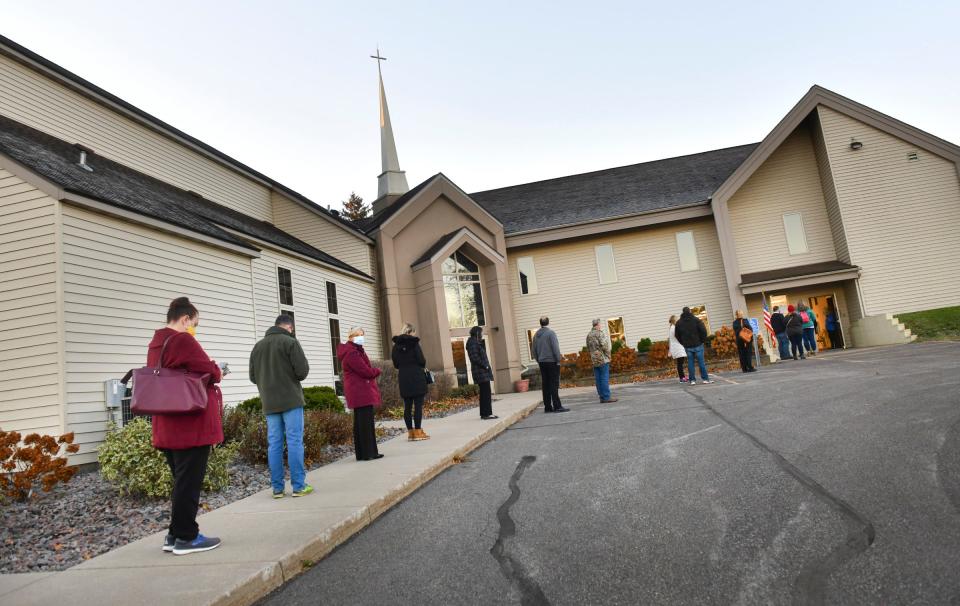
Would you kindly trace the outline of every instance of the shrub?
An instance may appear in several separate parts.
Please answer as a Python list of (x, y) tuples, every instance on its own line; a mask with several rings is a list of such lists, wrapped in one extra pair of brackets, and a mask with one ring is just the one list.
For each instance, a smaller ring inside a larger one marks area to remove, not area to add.
[(651, 344), (647, 357), (647, 363), (650, 368), (659, 368), (669, 366), (671, 358), (669, 348), (669, 341), (659, 341)]
[[(224, 420), (225, 441), (235, 445), (238, 455), (246, 461), (256, 464), (266, 463), (268, 459), (268, 439), (266, 418), (260, 413), (235, 408), (229, 410)], [(313, 410), (304, 412), (304, 461), (309, 466), (320, 460), (324, 453), (324, 447), (328, 444), (338, 445), (352, 442), (352, 420), (349, 415), (329, 410)]]
[[(145, 418), (138, 417), (121, 429), (111, 423), (104, 442), (99, 448), (100, 473), (103, 478), (115, 486), (121, 494), (130, 494), (154, 497), (168, 497), (171, 491), (172, 477), (164, 454), (151, 446), (151, 426)], [(224, 489), (229, 483), (228, 467), (237, 453), (237, 446), (229, 444), (212, 450), (208, 463), (203, 489), (208, 492)]]
[(721, 326), (721, 328), (715, 332), (712, 342), (712, 349), (714, 356), (721, 359), (737, 356), (736, 338), (732, 329), (726, 326)]
[(326, 443), (333, 445), (352, 444), (353, 438), (353, 423), (351, 415), (338, 413), (330, 411), (309, 411), (304, 422), (311, 430), (315, 428), (323, 434)]
[(7, 497), (19, 501), (25, 501), (33, 494), (34, 484), (39, 484), (44, 492), (49, 492), (58, 483), (66, 483), (74, 476), (77, 470), (76, 466), (69, 466), (65, 455), (76, 453), (80, 446), (73, 444), (74, 436), (73, 432), (64, 434), (56, 438), (48, 435), (28, 434), (21, 444), (21, 434), (14, 431), (7, 432), (0, 430), (0, 492)]
[(577, 364), (577, 370), (581, 376), (592, 376), (593, 370), (593, 363), (590, 354), (585, 347), (578, 355)]
[(611, 342), (611, 356), (616, 353), (621, 349), (626, 347), (626, 342), (620, 339), (616, 339)]
[(434, 384), (428, 386), (428, 390), (427, 401), (438, 401), (446, 399), (450, 397), (453, 389), (456, 385), (455, 379), (452, 375), (442, 372), (434, 372)]
[(468, 384), (466, 385), (457, 387), (451, 390), (451, 397), (456, 398), (471, 398), (479, 395), (479, 386), (475, 384)]
[(383, 360), (375, 360), (371, 362), (373, 366), (380, 369), (381, 373), (377, 380), (381, 395), (382, 408), (393, 408), (404, 405), (399, 392), (399, 374), (398, 369), (394, 368), (392, 362)]
[(621, 346), (612, 354), (610, 366), (611, 372), (616, 373), (628, 372), (636, 368), (638, 362), (636, 352), (634, 349), (625, 346)]
[(580, 353), (573, 353), (569, 354), (563, 354), (560, 365), (560, 375), (561, 379), (571, 379), (577, 374), (579, 369), (578, 366), (580, 355)]
[[(304, 410), (331, 410), (339, 412), (345, 412), (344, 406), (333, 387), (327, 386), (311, 386), (303, 389), (305, 403)], [(244, 411), (262, 413), (262, 402), (260, 397), (255, 397), (238, 403), (235, 408)]]
[(638, 343), (636, 349), (638, 353), (645, 353), (649, 351), (652, 345), (652, 340), (649, 338), (642, 338)]

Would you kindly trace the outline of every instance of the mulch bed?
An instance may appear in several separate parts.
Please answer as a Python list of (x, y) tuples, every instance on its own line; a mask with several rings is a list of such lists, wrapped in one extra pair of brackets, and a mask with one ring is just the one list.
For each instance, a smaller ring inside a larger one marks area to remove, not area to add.
[[(0, 505), (0, 574), (63, 570), (103, 553), (164, 529), (169, 522), (169, 500), (122, 496), (95, 471), (76, 475), (67, 485), (58, 485), (49, 493), (40, 492), (27, 502)], [(221, 492), (201, 494), (201, 515), (270, 487), (269, 471), (266, 465), (254, 465), (238, 460), (230, 466), (230, 485)], [(311, 470), (353, 454), (353, 444), (326, 447), (323, 457), (310, 466)], [(380, 428), (381, 442), (402, 433), (400, 429)]]

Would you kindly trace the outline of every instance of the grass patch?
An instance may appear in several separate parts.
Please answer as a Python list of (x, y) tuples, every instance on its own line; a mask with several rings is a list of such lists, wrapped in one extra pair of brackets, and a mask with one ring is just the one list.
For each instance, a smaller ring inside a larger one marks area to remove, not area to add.
[(960, 338), (960, 306), (956, 306), (916, 312), (899, 314), (895, 315), (903, 324), (922, 340), (956, 339)]

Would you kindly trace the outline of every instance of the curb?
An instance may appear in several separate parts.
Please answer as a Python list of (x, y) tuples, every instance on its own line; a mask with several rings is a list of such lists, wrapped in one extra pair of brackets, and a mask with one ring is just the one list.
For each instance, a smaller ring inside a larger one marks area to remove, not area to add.
[(277, 562), (271, 562), (208, 603), (212, 606), (248, 606), (309, 569), (328, 555), (337, 547), (372, 523), (384, 513), (448, 468), (458, 463), (471, 452), (496, 437), (514, 424), (525, 418), (542, 404), (539, 400), (520, 409), (491, 427), (483, 433), (457, 448), (437, 463), (420, 472), (363, 509), (344, 523), (327, 529), (308, 543), (291, 551)]

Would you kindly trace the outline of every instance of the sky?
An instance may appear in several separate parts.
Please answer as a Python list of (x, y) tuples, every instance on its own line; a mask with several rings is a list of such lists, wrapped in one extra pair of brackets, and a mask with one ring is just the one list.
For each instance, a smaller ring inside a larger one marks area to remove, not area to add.
[(383, 75), (400, 161), (411, 188), (441, 170), (467, 193), (760, 141), (815, 83), (955, 143), (960, 143), (960, 2), (664, 2), (499, 2), (334, 2), (171, 0), (163, 3), (93, 0), (0, 0), (0, 33), (317, 202), (335, 208), (354, 191), (370, 203), (376, 197), (380, 158), (375, 49), (385, 56)]

